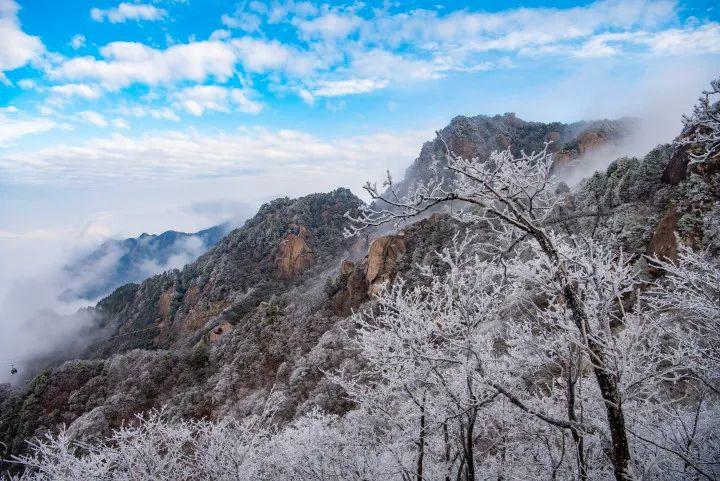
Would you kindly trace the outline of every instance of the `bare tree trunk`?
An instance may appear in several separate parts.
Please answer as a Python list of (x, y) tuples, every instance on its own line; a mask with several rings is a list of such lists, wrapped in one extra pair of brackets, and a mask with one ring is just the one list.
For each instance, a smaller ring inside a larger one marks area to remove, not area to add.
[(416, 481), (423, 481), (423, 466), (425, 450), (425, 428), (426, 424), (425, 413), (425, 395), (423, 395), (423, 400), (420, 406), (420, 429), (418, 443), (418, 451), (416, 469)]
[(474, 408), (471, 414), (468, 415), (468, 423), (465, 440), (466, 462), (466, 481), (475, 481), (474, 447), (474, 426), (476, 419), (477, 412)]
[(617, 481), (631, 481), (633, 478), (630, 471), (630, 465), (631, 459), (620, 395), (618, 388), (617, 378), (605, 369), (605, 361), (600, 366), (596, 366), (594, 370), (597, 381), (605, 404), (612, 445), (612, 459), (615, 477)]
[[(575, 408), (576, 399), (575, 396), (575, 387), (577, 382), (577, 378), (573, 376), (574, 353), (575, 349), (571, 349), (570, 358), (567, 367), (567, 402), (568, 420), (572, 423), (578, 423), (578, 420)], [(578, 469), (578, 479), (581, 481), (587, 481), (587, 469), (584, 450), (584, 436), (577, 428), (572, 428), (571, 433), (576, 449), (576, 458)]]
[(456, 481), (462, 481), (462, 473), (464, 472), (465, 462), (465, 458), (466, 457), (462, 456), (460, 462), (459, 468), (457, 472)]
[(449, 435), (447, 421), (443, 422), (443, 430), (445, 453), (445, 460), (447, 468), (447, 472), (445, 477), (445, 481), (450, 481), (451, 465), (451, 449), (449, 439)]
[[(563, 293), (573, 317), (574, 324), (583, 338), (588, 349), (595, 376), (605, 407), (612, 445), (611, 459), (615, 477), (617, 481), (631, 481), (633, 477), (630, 470), (631, 458), (617, 376), (609, 368), (602, 344), (595, 338), (588, 320), (582, 303), (571, 286), (566, 281)], [(542, 230), (533, 228), (528, 231), (536, 240), (549, 259), (559, 267), (557, 275), (561, 278), (565, 276), (563, 264), (557, 251), (552, 243)]]

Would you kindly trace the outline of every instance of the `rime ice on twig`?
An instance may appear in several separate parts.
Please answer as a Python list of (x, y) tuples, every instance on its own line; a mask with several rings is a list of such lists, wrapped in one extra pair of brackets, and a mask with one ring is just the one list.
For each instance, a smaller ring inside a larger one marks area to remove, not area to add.
[(689, 147), (688, 154), (690, 158), (690, 164), (700, 164), (720, 159), (720, 78), (711, 81), (711, 86), (709, 90), (703, 92), (691, 114), (683, 116), (684, 132), (675, 142), (675, 146)]

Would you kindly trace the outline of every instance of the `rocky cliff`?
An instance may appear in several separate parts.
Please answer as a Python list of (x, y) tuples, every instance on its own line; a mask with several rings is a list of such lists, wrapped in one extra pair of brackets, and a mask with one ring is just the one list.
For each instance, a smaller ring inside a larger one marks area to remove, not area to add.
[(446, 153), (445, 142), (449, 149), (457, 155), (466, 158), (486, 159), (492, 151), (510, 148), (515, 155), (524, 150), (528, 153), (541, 150), (548, 141), (548, 150), (554, 154), (556, 170), (583, 168), (583, 157), (600, 149), (618, 144), (631, 135), (636, 123), (631, 119), (605, 120), (567, 124), (558, 122), (546, 123), (524, 121), (512, 113), (490, 117), (481, 115), (473, 117), (460, 116), (453, 118), (449, 125), (439, 131), (439, 136), (423, 145), (418, 157), (406, 171), (404, 178), (397, 186), (399, 192), (404, 193), (413, 186), (432, 177), (433, 158), (442, 159)]

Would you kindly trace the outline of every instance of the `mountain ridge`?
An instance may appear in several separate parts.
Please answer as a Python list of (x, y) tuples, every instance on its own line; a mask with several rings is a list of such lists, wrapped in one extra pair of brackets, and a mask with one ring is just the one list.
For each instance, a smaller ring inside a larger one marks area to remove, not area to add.
[(107, 240), (90, 252), (66, 264), (63, 269), (64, 274), (73, 279), (80, 279), (72, 287), (62, 292), (61, 298), (67, 301), (77, 299), (90, 300), (97, 299), (110, 294), (114, 289), (125, 284), (139, 282), (161, 270), (169, 268), (180, 267), (185, 263), (194, 261), (197, 257), (216, 244), (231, 228), (231, 224), (227, 222), (191, 233), (169, 230), (156, 234), (143, 233), (133, 238)]

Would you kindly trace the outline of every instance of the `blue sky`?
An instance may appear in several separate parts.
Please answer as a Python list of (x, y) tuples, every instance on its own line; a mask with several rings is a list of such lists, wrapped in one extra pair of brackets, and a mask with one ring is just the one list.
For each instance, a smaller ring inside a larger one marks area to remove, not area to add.
[(189, 230), (203, 227), (279, 195), (298, 195), (345, 185), (356, 190), (366, 178), (378, 178), (387, 166), (398, 175), (410, 164), (424, 141), (456, 115), (494, 114), (513, 111), (526, 120), (562, 121), (631, 115), (655, 120), (646, 144), (669, 141), (700, 91), (720, 69), (720, 12), (711, 1), (600, 0), (593, 2), (320, 2), (195, 0), (88, 1), (0, 0), (0, 256), (10, 253), (10, 246), (37, 240), (100, 238), (175, 228)]

